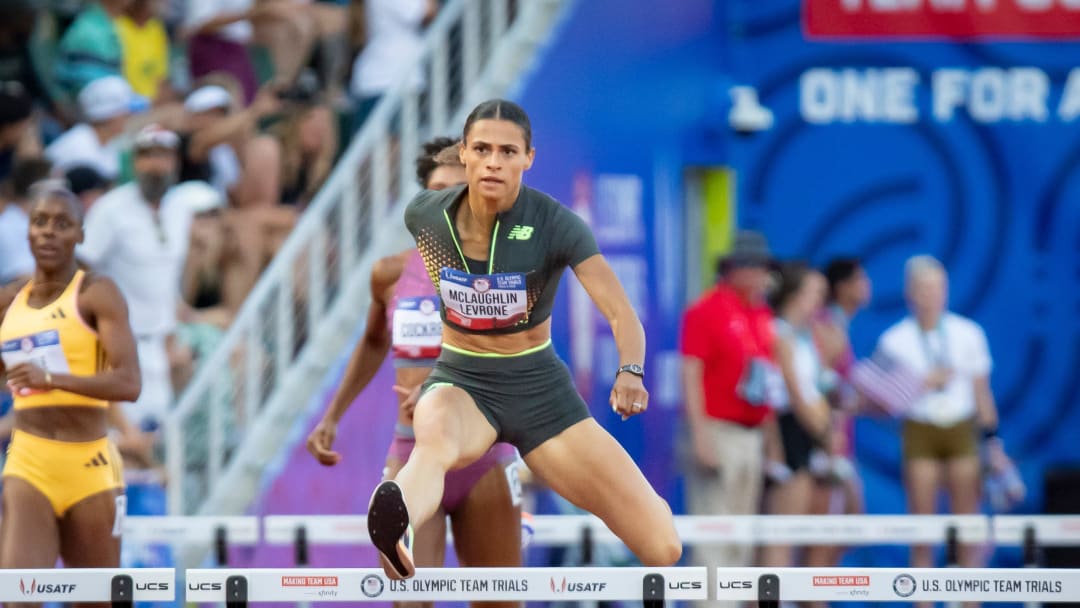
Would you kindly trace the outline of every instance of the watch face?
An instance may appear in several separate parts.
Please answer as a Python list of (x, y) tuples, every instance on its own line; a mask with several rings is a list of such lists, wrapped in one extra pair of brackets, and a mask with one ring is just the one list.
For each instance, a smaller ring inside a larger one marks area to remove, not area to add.
[(629, 364), (620, 369), (623, 371), (627, 371), (634, 374), (643, 374), (643, 369), (640, 365), (634, 364)]

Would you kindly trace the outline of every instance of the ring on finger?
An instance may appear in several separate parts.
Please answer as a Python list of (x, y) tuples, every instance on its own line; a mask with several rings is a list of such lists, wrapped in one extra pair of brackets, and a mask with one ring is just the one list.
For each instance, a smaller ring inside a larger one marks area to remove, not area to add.
[(643, 404), (638, 402), (634, 402), (633, 404), (632, 402), (633, 409), (636, 411), (642, 409), (643, 405)]

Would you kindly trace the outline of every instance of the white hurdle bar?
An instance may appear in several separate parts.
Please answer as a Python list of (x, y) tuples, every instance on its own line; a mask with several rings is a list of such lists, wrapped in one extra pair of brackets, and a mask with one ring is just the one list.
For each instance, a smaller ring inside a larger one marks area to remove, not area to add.
[(175, 570), (171, 568), (148, 568), (144, 569), (20, 569), (0, 570), (0, 601), (33, 603), (52, 602), (91, 602), (110, 603), (116, 607), (130, 607), (133, 602), (171, 601), (175, 599)]
[(1080, 569), (972, 569), (894, 568), (720, 568), (717, 573), (713, 599), (740, 601), (756, 601), (761, 608), (776, 607), (780, 601), (881, 602), (1070, 602), (1080, 600)]
[[(676, 527), (684, 543), (692, 546), (716, 544), (766, 545), (789, 544), (812, 544), (857, 546), (876, 545), (945, 544), (954, 556), (957, 544), (986, 542), (992, 537), (989, 518), (979, 515), (896, 516), (892, 515), (828, 515), (824, 516), (675, 516)], [(266, 516), (263, 521), (265, 542), (272, 545), (293, 545), (297, 565), (306, 565), (309, 545), (371, 545), (364, 516)], [(538, 515), (532, 517), (533, 536), (531, 544), (541, 546), (566, 546), (580, 544), (587, 555), (593, 544), (618, 544), (622, 542), (594, 515)]]
[(260, 542), (260, 519), (254, 516), (128, 516), (123, 521), (123, 539), (141, 543), (182, 545), (187, 544), (213, 544), (217, 565), (228, 565), (228, 547), (233, 546), (254, 546)]
[(389, 580), (381, 569), (195, 569), (187, 571), (186, 602), (225, 602), (229, 608), (241, 608), (249, 602), (291, 602), (456, 601), (644, 601), (647, 608), (658, 608), (666, 600), (705, 600), (708, 596), (707, 569), (703, 567), (643, 568), (455, 568), (419, 569), (414, 578), (404, 581)]

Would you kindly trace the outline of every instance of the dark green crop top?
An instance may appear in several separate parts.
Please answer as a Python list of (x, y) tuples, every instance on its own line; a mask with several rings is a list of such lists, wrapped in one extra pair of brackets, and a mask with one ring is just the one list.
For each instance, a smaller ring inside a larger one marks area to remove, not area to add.
[(549, 318), (562, 272), (599, 253), (594, 237), (582, 219), (550, 196), (522, 185), (518, 198), (511, 209), (498, 215), (485, 268), (477, 268), (477, 262), (468, 263), (460, 247), (454, 222), (459, 205), (465, 201), (465, 184), (439, 191), (423, 191), (411, 201), (405, 211), (406, 226), (414, 237), (430, 277), (443, 302), (441, 313), (445, 322), (464, 332), (499, 334), (520, 332), (537, 325)]

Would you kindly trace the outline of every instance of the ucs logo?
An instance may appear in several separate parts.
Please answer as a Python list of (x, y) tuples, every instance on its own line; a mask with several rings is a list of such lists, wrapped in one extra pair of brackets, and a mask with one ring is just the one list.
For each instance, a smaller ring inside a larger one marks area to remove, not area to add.
[(700, 581), (669, 581), (667, 587), (673, 590), (695, 590), (700, 589), (704, 586)]
[(220, 591), (223, 587), (222, 583), (205, 582), (199, 583), (188, 582), (187, 587), (189, 591)]
[(135, 583), (135, 589), (141, 591), (168, 591), (170, 587), (168, 582), (147, 582), (145, 583)]
[(742, 580), (729, 581), (721, 580), (718, 583), (718, 589), (752, 589), (753, 585), (752, 581)]

